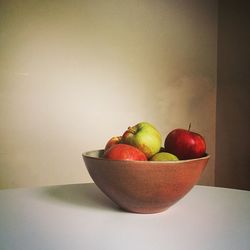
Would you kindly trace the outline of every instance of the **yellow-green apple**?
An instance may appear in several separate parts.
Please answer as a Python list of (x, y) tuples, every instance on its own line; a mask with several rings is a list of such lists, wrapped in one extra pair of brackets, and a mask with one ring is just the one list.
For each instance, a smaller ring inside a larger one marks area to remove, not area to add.
[(203, 157), (205, 155), (206, 151), (206, 146), (205, 139), (200, 134), (190, 131), (190, 126), (192, 125), (189, 125), (189, 129), (188, 130), (184, 129), (176, 129), (170, 132), (167, 136), (164, 143), (166, 151), (175, 155), (181, 160), (191, 159)]
[(151, 124), (147, 122), (141, 122), (129, 128), (123, 133), (122, 138), (122, 143), (128, 144), (133, 146), (144, 152), (148, 159), (155, 154), (158, 153), (161, 147), (162, 142), (162, 138), (160, 132)]
[(157, 153), (150, 158), (150, 161), (176, 161), (179, 159), (176, 156), (170, 153), (166, 152), (160, 152), (158, 153)]
[(104, 158), (112, 160), (129, 160), (134, 161), (132, 160), (141, 161), (146, 161), (147, 159), (146, 155), (141, 151), (137, 148), (133, 146), (125, 144), (116, 144), (107, 149), (104, 153)]
[(110, 138), (107, 142), (105, 146), (104, 152), (105, 151), (112, 146), (116, 144), (119, 144), (121, 142), (121, 138), (123, 137), (119, 136), (114, 136)]

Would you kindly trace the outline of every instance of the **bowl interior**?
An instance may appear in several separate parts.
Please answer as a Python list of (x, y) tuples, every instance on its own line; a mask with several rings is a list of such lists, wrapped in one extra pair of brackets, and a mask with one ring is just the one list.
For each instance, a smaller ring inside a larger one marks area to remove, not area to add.
[[(206, 153), (203, 157), (194, 159), (181, 160), (175, 161), (128, 161), (131, 162), (145, 164), (166, 164), (182, 164), (186, 162), (193, 162), (198, 161), (205, 160), (210, 158), (210, 155)], [(101, 149), (97, 150), (87, 151), (82, 154), (83, 158), (89, 158), (100, 159), (106, 161), (125, 162), (127, 161), (121, 160), (112, 160), (106, 159), (103, 157), (104, 151), (103, 149)]]

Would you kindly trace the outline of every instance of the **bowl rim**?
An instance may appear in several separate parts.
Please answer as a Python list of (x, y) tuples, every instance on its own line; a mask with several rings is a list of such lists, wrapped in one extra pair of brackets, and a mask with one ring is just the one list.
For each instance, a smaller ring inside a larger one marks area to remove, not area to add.
[(139, 164), (143, 164), (146, 162), (148, 165), (148, 163), (153, 164), (166, 164), (164, 163), (173, 164), (179, 164), (187, 162), (191, 162), (198, 161), (206, 159), (208, 159), (212, 156), (206, 152), (205, 155), (205, 156), (198, 158), (184, 160), (168, 161), (149, 161), (151, 160), (145, 161), (140, 161), (136, 160), (130, 161), (132, 160), (115, 160), (107, 159), (103, 157), (98, 157), (89, 155), (94, 152), (104, 153), (104, 149), (95, 149), (97, 150), (92, 150), (86, 151), (82, 153), (82, 157), (90, 159), (101, 160), (111, 161), (114, 162), (135, 162)]

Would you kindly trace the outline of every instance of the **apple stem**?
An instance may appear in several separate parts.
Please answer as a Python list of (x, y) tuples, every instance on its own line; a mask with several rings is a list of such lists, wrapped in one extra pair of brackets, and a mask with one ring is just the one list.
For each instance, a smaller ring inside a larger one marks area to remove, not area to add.
[(136, 132), (136, 130), (132, 127), (128, 127), (128, 131), (132, 133), (133, 134), (137, 133)]
[(189, 124), (188, 131), (190, 131), (191, 127), (191, 121)]

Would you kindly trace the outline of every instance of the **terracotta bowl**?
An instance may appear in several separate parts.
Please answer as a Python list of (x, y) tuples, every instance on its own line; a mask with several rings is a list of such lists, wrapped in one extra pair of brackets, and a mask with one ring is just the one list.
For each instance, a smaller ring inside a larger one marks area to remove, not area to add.
[(198, 159), (174, 161), (132, 161), (110, 160), (102, 158), (103, 150), (96, 150), (83, 153), (83, 158), (88, 171), (95, 184), (116, 204), (123, 209), (130, 212), (141, 213), (155, 213), (162, 212), (182, 198), (186, 194), (189, 192), (199, 179), (209, 159), (209, 155)]

